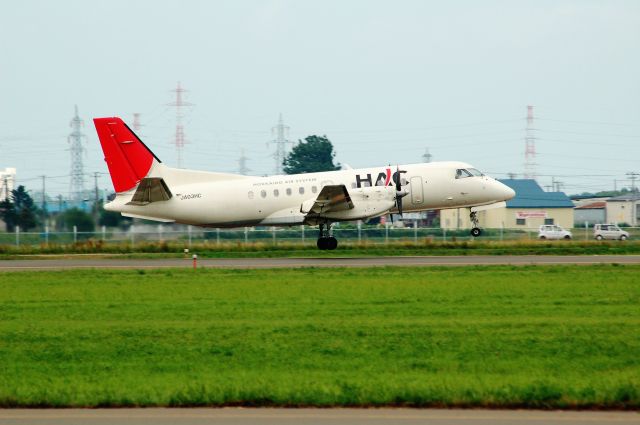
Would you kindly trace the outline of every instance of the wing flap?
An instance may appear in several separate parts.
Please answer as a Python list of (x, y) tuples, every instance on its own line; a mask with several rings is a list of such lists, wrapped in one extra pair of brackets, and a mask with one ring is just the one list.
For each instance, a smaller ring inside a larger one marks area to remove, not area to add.
[(305, 214), (321, 215), (325, 213), (342, 211), (355, 208), (345, 185), (328, 185), (323, 187), (315, 200), (312, 199), (306, 202), (301, 205), (301, 212)]

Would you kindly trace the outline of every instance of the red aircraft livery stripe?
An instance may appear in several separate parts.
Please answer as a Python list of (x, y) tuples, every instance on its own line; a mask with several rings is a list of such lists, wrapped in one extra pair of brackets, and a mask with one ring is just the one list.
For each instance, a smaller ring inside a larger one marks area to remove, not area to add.
[(148, 174), (154, 158), (153, 154), (119, 117), (111, 117), (109, 118), (95, 118), (94, 122), (109, 171), (116, 192), (121, 192), (129, 190), (136, 186), (140, 180)]

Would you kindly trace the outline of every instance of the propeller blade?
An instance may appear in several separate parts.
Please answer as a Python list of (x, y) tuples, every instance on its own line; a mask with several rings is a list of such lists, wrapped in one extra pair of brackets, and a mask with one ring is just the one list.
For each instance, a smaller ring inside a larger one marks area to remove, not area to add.
[(396, 180), (396, 203), (400, 217), (402, 218), (403, 213), (402, 208), (402, 199), (404, 195), (401, 193), (402, 189), (402, 185), (401, 181), (402, 181), (399, 165), (397, 165)]

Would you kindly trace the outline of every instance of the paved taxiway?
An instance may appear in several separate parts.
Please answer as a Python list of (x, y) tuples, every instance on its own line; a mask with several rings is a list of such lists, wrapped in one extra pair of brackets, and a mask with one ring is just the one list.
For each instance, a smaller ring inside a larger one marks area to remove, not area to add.
[(172, 409), (158, 408), (140, 409), (20, 409), (0, 410), (0, 425), (34, 424), (63, 425), (87, 424), (92, 425), (121, 424), (130, 425), (153, 424), (173, 424), (178, 423), (186, 425), (217, 424), (252, 425), (257, 423), (274, 425), (279, 424), (329, 425), (338, 424), (394, 424), (411, 425), (415, 424), (448, 425), (458, 424), (489, 425), (511, 424), (520, 425), (561, 425), (595, 424), (612, 425), (639, 424), (640, 414), (635, 412), (567, 411), (490, 410), (432, 409), (336, 409), (224, 408), (219, 409), (203, 408)]
[[(519, 256), (425, 256), (365, 257), (281, 258), (236, 258), (214, 259), (198, 259), (198, 267), (215, 268), (277, 268), (300, 267), (364, 267), (387, 266), (453, 266), (476, 265), (524, 265), (579, 264), (640, 264), (640, 255), (558, 256), (553, 255), (537, 256), (523, 255)], [(0, 271), (5, 271), (99, 268), (122, 269), (145, 269), (192, 267), (191, 258), (140, 259), (114, 258), (102, 258), (88, 255), (69, 258), (55, 257), (45, 259), (0, 260)]]

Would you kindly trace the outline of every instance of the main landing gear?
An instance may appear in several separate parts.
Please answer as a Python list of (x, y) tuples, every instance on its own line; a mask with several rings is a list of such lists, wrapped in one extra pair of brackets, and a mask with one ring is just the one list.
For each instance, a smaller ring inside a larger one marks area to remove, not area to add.
[(328, 223), (319, 223), (319, 236), (317, 241), (317, 245), (318, 249), (323, 250), (334, 250), (338, 247), (338, 242), (336, 238), (331, 235), (331, 225)]
[(477, 212), (470, 212), (470, 219), (473, 224), (473, 227), (470, 232), (473, 237), (477, 237), (481, 235), (482, 231), (479, 227), (479, 222), (477, 216)]

